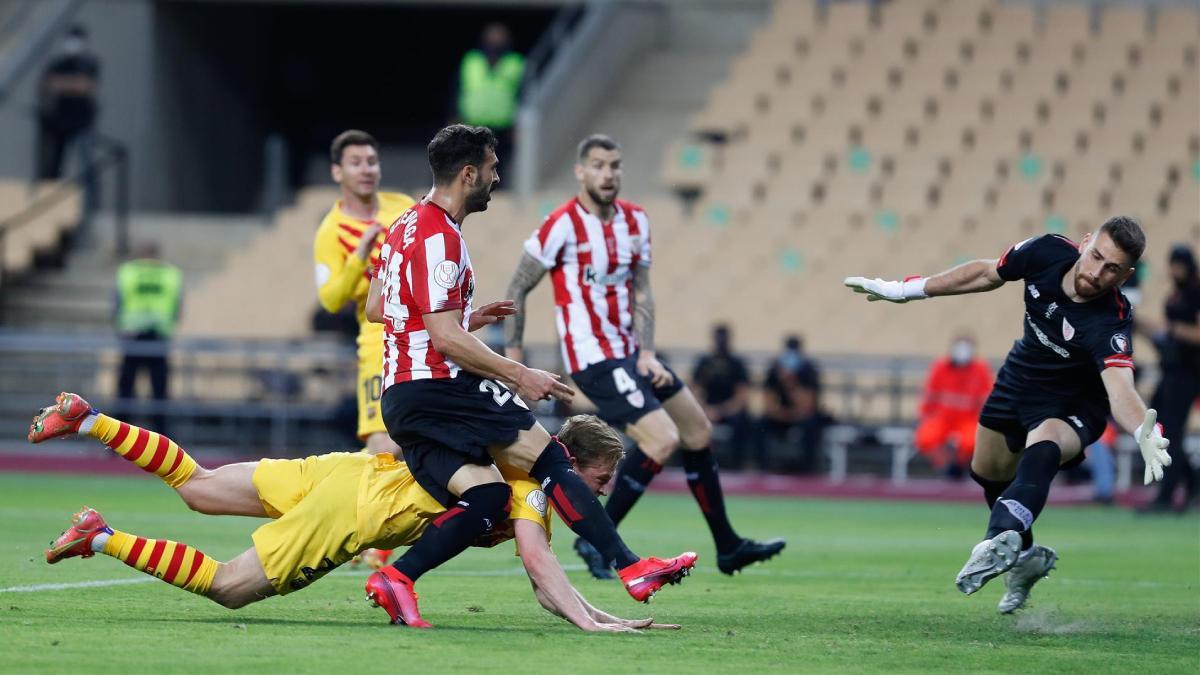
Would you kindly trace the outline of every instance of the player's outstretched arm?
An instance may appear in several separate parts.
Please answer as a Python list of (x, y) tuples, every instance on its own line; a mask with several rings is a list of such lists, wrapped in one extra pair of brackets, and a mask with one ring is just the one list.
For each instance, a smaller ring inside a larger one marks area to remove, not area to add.
[(523, 361), (523, 338), (525, 322), (525, 304), (527, 295), (540, 281), (547, 271), (544, 265), (528, 253), (524, 251), (507, 290), (507, 297), (513, 301), (515, 312), (511, 320), (507, 321), (505, 326), (506, 356), (516, 361)]
[(573, 398), (574, 390), (561, 382), (557, 375), (528, 367), (498, 354), (463, 328), (460, 309), (423, 314), (422, 318), (434, 348), (439, 352), (465, 369), (480, 376), (500, 381), (513, 388), (516, 393), (523, 398), (536, 401), (552, 397), (568, 402)]
[(635, 629), (621, 625), (599, 623), (592, 618), (583, 605), (550, 547), (546, 532), (541, 526), (528, 520), (516, 518), (513, 522), (517, 548), (539, 603), (548, 611), (564, 619), (585, 631), (605, 631), (628, 632)]
[(608, 613), (590, 604), (577, 589), (573, 589), (579, 601), (591, 617), (599, 623), (617, 624), (636, 629), (656, 629), (679, 630), (682, 625), (676, 624), (655, 623), (651, 617), (641, 619), (625, 619)]
[(1168, 452), (1169, 440), (1163, 437), (1161, 425), (1157, 424), (1157, 411), (1147, 408), (1136, 390), (1132, 369), (1120, 367), (1109, 367), (1100, 372), (1110, 403), (1112, 415), (1121, 427), (1133, 435), (1138, 444), (1145, 463), (1144, 485), (1162, 479), (1163, 467), (1171, 465), (1171, 458)]
[(869, 302), (883, 300), (896, 303), (901, 303), (933, 297), (991, 291), (1005, 284), (997, 270), (997, 259), (970, 261), (930, 277), (910, 277), (900, 281), (887, 281), (877, 278), (847, 277), (843, 283), (858, 293), (866, 294)]

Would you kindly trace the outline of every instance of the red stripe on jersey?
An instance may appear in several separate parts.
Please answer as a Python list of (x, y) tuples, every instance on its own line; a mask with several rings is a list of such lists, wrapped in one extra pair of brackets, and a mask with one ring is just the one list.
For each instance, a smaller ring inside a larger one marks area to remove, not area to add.
[(571, 333), (570, 326), (570, 304), (561, 304), (562, 318), (565, 328), (562, 335), (564, 347), (567, 359), (569, 372), (575, 372), (580, 369), (574, 345), (574, 339)]
[(1128, 315), (1128, 304), (1122, 299), (1122, 295), (1118, 288), (1113, 288), (1114, 298), (1118, 307), (1118, 313), (1119, 319), (1124, 320)]
[(157, 566), (161, 560), (167, 541), (165, 540), (156, 540), (144, 570), (145, 571), (152, 574), (156, 571)]
[(174, 546), (174, 550), (163, 577), (169, 583), (174, 583), (175, 577), (178, 573), (183, 561), (187, 546), (176, 543)]
[(1078, 251), (1079, 250), (1079, 246), (1076, 242), (1062, 235), (1055, 234), (1051, 235), (1057, 238), (1070, 245)]
[(548, 239), (553, 230), (558, 219), (554, 214), (550, 214), (545, 220), (538, 232), (538, 240), (543, 250)]
[(106, 445), (114, 451), (118, 449), (127, 437), (130, 431), (130, 427), (127, 423), (121, 422), (117, 432), (113, 439)]
[[(608, 255), (607, 275), (612, 275), (617, 270), (619, 259), (615, 234), (613, 230), (613, 221), (601, 225)], [(616, 328), (619, 336), (621, 327), (617, 288), (615, 285), (608, 285), (605, 292), (608, 314), (608, 322)], [(620, 342), (619, 347), (622, 352), (622, 356), (628, 355), (629, 351), (623, 337), (617, 337)], [(613, 350), (615, 354), (618, 345), (613, 343)], [(621, 210), (622, 215), (625, 211)]]
[(156, 472), (161, 466), (165, 458), (170, 442), (166, 436), (159, 435), (157, 443), (151, 460), (144, 468), (145, 471), (152, 473)]
[(562, 519), (570, 526), (582, 519), (582, 517), (574, 508), (566, 496), (561, 485), (555, 485), (551, 495), (551, 502)]
[(349, 224), (343, 223), (339, 223), (339, 228), (355, 236), (361, 237), (361, 236), (366, 230)]
[(579, 272), (577, 281), (583, 301), (591, 323), (593, 333), (596, 337), (606, 360), (615, 359), (612, 347), (604, 336), (602, 326), (591, 296), (590, 287), (586, 283), (586, 270), (593, 265), (593, 258), (590, 248), (585, 251), (581, 249), (581, 245), (590, 241), (581, 218), (575, 208), (571, 208), (568, 212), (575, 231)]
[(1003, 253), (997, 262), (997, 268), (1003, 267), (1005, 265), (1007, 258), (1011, 252), (1016, 248), (1016, 244), (1014, 244), (1009, 246), (1007, 250)]
[(351, 253), (355, 251), (357, 247), (357, 244), (352, 244), (340, 236), (339, 235), (338, 240), (339, 244), (344, 248), (346, 252)]
[(123, 562), (129, 566), (134, 567), (136, 564), (146, 544), (146, 539), (140, 537), (136, 537), (130, 552)]
[(149, 431), (138, 427), (136, 439), (133, 446), (130, 451), (122, 456), (129, 461), (136, 461), (143, 453), (147, 445), (149, 437)]

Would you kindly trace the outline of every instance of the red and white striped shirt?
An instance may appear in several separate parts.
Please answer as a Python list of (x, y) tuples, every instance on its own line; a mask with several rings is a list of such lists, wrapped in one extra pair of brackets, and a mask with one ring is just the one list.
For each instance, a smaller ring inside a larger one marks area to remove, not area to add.
[(454, 378), (460, 370), (459, 366), (434, 349), (423, 321), (423, 315), (442, 311), (463, 310), (462, 325), (468, 327), (474, 288), (474, 276), (466, 245), (459, 225), (438, 205), (423, 200), (408, 210), (393, 224), (381, 249), (377, 276), (382, 283), (384, 326), (383, 390), (399, 381)]
[(613, 219), (605, 223), (587, 210), (577, 198), (573, 198), (548, 216), (541, 227), (525, 242), (524, 250), (550, 270), (556, 307), (556, 322), (561, 341), (564, 362), (572, 373), (606, 360), (624, 358), (633, 354), (638, 349), (632, 329), (633, 292), (633, 271), (639, 267), (648, 268), (651, 262), (651, 247), (649, 221), (643, 209), (632, 203), (616, 199)]

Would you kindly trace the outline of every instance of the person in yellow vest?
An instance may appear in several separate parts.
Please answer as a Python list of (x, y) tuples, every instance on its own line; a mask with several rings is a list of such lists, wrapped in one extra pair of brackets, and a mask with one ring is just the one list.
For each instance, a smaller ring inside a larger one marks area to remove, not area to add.
[(500, 167), (511, 166), (508, 162), (513, 155), (513, 130), (515, 125), (519, 94), (525, 68), (524, 56), (511, 50), (511, 35), (504, 24), (492, 23), (484, 29), (479, 47), (466, 52), (460, 64), (456, 102), (458, 120), (465, 124), (490, 128), (497, 137), (497, 151)]
[(371, 275), (379, 259), (379, 251), (388, 229), (415, 201), (405, 194), (379, 191), (381, 172), (376, 139), (364, 131), (348, 130), (338, 135), (331, 144), (331, 175), (340, 186), (341, 196), (324, 217), (316, 232), (314, 244), (315, 279), (321, 307), (334, 314), (353, 301), (359, 326), (357, 345), (359, 364), (356, 390), (358, 414), (357, 434), (371, 453), (398, 452), (399, 448), (387, 434), (379, 406), (382, 381), (383, 347), (383, 326), (365, 320), (364, 308)]
[[(159, 259), (157, 243), (145, 242), (137, 246), (131, 259), (118, 267), (115, 320), (122, 346), (123, 356), (118, 379), (118, 394), (122, 407), (128, 407), (135, 397), (136, 380), (141, 371), (148, 371), (153, 401), (160, 404), (168, 399), (169, 362), (167, 356), (167, 345), (178, 322), (182, 301), (182, 274), (178, 268)], [(160, 410), (155, 410), (151, 417), (156, 428), (165, 428), (165, 417)]]

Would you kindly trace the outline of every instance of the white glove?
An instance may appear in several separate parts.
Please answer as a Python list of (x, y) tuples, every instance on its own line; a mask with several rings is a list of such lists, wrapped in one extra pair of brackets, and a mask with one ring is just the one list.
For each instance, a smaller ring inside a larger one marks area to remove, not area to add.
[(858, 293), (868, 294), (867, 301), (875, 301), (884, 300), (896, 303), (903, 303), (913, 300), (919, 300), (928, 297), (925, 292), (926, 279), (922, 277), (910, 277), (902, 281), (885, 281), (879, 278), (869, 279), (862, 277), (846, 277), (843, 284)]
[(1148, 485), (1163, 478), (1163, 466), (1169, 466), (1172, 461), (1167, 449), (1170, 441), (1162, 436), (1162, 426), (1156, 423), (1157, 413), (1155, 409), (1148, 409), (1144, 422), (1134, 431), (1134, 436), (1137, 441), (1145, 463), (1144, 484)]

